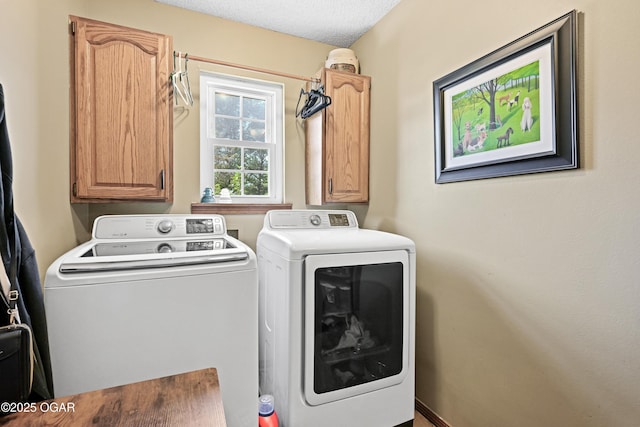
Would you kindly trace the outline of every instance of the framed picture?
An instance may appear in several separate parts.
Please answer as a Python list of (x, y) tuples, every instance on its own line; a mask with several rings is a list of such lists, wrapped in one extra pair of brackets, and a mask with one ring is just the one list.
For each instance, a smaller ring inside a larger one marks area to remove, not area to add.
[(444, 183), (567, 169), (578, 168), (577, 137), (576, 62), (577, 40), (576, 11), (572, 11), (548, 24), (434, 82), (435, 183)]

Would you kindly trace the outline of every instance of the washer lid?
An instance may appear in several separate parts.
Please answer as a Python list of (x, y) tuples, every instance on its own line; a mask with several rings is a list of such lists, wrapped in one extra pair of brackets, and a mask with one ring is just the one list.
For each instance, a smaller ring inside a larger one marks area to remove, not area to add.
[(157, 215), (107, 215), (99, 217), (94, 221), (92, 240), (81, 245), (67, 253), (61, 261), (58, 269), (60, 273), (73, 273), (128, 270), (218, 263), (245, 260), (250, 257), (250, 249), (241, 242), (227, 235), (224, 217), (210, 214), (198, 215), (159, 214)]
[(248, 249), (227, 237), (221, 237), (213, 239), (206, 239), (130, 240), (93, 240), (69, 252), (58, 268), (61, 273), (70, 273), (125, 270), (151, 268), (171, 267), (189, 265), (218, 263), (243, 260), (249, 258)]

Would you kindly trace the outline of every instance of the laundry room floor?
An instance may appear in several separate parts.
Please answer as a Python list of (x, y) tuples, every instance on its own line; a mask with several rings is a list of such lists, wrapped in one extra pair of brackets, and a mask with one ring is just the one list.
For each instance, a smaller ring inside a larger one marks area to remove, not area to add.
[(435, 426), (425, 419), (426, 418), (417, 411), (415, 411), (415, 417), (413, 427), (435, 427)]

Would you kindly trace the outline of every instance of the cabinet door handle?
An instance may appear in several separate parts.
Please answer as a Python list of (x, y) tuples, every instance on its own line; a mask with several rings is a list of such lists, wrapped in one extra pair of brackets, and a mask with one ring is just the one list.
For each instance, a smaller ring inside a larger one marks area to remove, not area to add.
[(160, 189), (163, 190), (165, 189), (165, 171), (163, 168), (160, 173)]
[(331, 179), (330, 177), (329, 182), (329, 194), (331, 195), (333, 191), (332, 177)]

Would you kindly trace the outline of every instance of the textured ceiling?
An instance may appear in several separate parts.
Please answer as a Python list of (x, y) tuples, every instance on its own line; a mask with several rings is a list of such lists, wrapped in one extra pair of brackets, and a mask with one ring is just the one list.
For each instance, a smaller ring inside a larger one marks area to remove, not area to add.
[(340, 47), (349, 47), (394, 7), (401, 0), (321, 0), (317, 1), (301, 0), (155, 0), (159, 2), (231, 20)]

